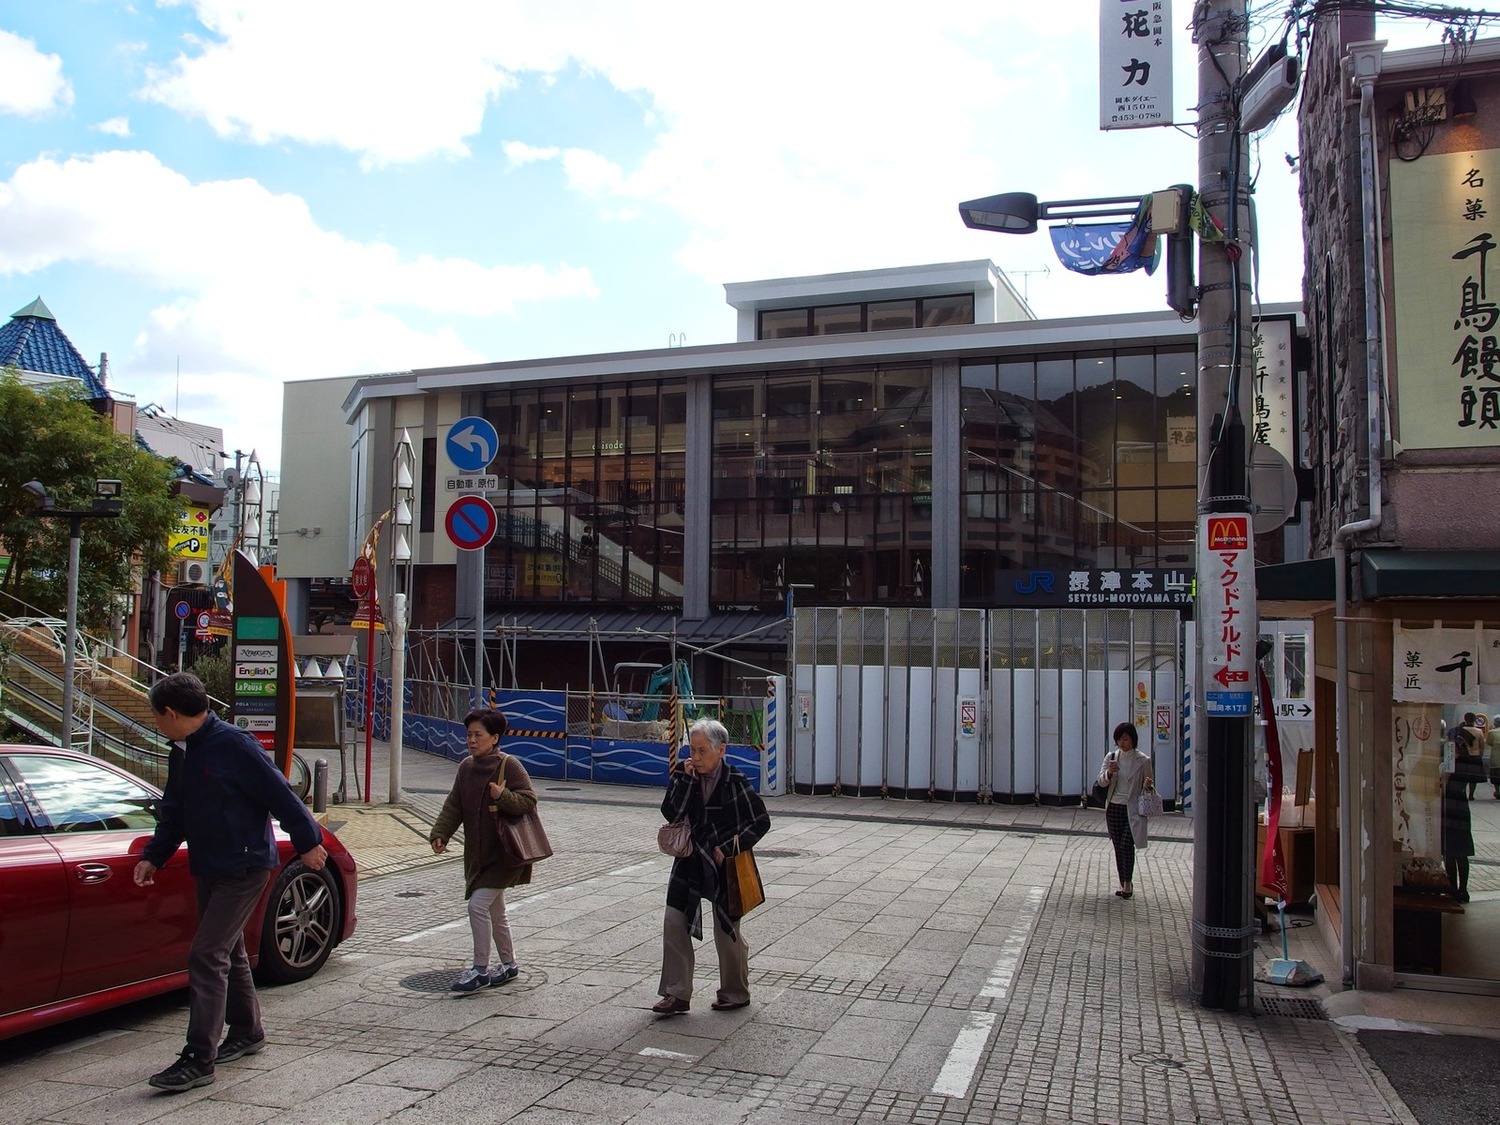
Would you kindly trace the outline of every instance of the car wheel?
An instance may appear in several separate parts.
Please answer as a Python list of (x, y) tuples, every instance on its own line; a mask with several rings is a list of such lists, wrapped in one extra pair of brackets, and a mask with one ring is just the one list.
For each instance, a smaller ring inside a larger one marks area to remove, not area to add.
[(286, 983), (304, 980), (315, 974), (327, 960), (337, 940), (342, 906), (335, 877), (326, 869), (314, 871), (297, 859), (279, 872), (268, 900), (262, 928), (257, 976), (270, 983)]

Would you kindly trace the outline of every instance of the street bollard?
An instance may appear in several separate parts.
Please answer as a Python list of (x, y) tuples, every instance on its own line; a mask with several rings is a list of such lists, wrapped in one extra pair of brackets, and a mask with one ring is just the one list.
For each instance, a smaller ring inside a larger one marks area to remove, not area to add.
[(328, 761), (323, 758), (317, 758), (314, 765), (313, 799), (312, 810), (316, 813), (326, 812), (328, 801)]

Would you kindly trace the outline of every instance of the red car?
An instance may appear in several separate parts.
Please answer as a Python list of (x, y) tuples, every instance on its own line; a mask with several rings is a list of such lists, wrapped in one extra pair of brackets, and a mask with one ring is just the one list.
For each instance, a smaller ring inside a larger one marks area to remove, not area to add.
[[(0, 745), (0, 966), (0, 1039), (186, 986), (186, 957), (197, 923), (195, 891), (184, 846), (156, 876), (152, 888), (135, 887), (131, 874), (155, 828), (160, 791), (128, 772), (86, 755), (43, 746)], [(356, 870), (354, 860), (334, 835), (324, 834), (330, 862), (320, 871), (312, 871), (298, 860), (289, 838), (276, 831), (280, 866), (245, 931), (246, 945), (261, 981), (284, 982), (306, 979), (322, 968), (334, 946), (351, 936), (355, 926)]]

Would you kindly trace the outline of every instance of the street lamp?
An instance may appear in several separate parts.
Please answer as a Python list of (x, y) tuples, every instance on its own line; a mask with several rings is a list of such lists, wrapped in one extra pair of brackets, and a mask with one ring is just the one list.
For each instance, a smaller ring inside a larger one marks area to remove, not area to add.
[(1132, 196), (1040, 202), (1035, 195), (1022, 192), (1002, 193), (961, 203), (958, 208), (963, 222), (971, 229), (1011, 234), (1034, 234), (1041, 220), (1071, 221), (1081, 219), (1130, 218), (1136, 215), (1143, 203), (1150, 203), (1152, 231), (1166, 236), (1167, 284), (1167, 305), (1185, 319), (1194, 316), (1197, 302), (1192, 255), (1193, 246), (1187, 219), (1188, 204), (1193, 194), (1192, 186), (1180, 184), (1164, 190)]
[(390, 736), (388, 802), (394, 805), (400, 801), (404, 714), (405, 650), (408, 603), (412, 581), (410, 534), (412, 526), (411, 503), (414, 497), (415, 452), (408, 431), (404, 428), (393, 455), (392, 487), (393, 491), (391, 550), (390, 556), (392, 581), (391, 618), (391, 727)]
[(77, 597), (81, 547), (81, 521), (87, 518), (115, 518), (123, 511), (121, 480), (105, 479), (95, 481), (95, 497), (88, 510), (67, 510), (55, 508), (55, 499), (48, 495), (46, 487), (36, 479), (28, 482), (22, 487), (37, 498), (37, 514), (40, 518), (67, 519), (69, 523), (69, 559), (63, 680), (61, 714), (60, 746), (67, 751), (72, 747), (75, 653), (77, 641)]
[(1003, 193), (961, 203), (959, 207), (961, 217), (968, 228), (1005, 233), (1028, 234), (1037, 231), (1039, 220), (1117, 217), (1132, 217), (1139, 209), (1143, 196), (1116, 197), (1065, 201), (1043, 202), (1030, 193)]

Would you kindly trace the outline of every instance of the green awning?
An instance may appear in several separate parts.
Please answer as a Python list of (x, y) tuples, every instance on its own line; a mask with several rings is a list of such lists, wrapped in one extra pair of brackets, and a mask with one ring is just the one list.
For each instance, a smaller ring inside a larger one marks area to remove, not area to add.
[(1500, 552), (1480, 551), (1392, 550), (1365, 550), (1361, 555), (1360, 578), (1363, 596), (1367, 599), (1414, 598), (1500, 598)]
[(1335, 595), (1333, 558), (1328, 557), (1317, 559), (1261, 566), (1255, 570), (1257, 600), (1262, 601), (1332, 601)]

